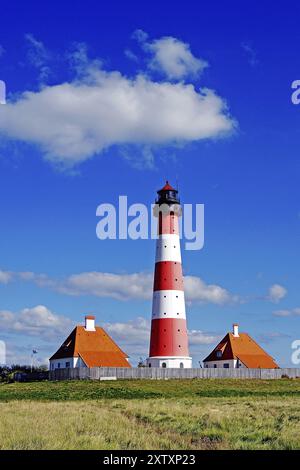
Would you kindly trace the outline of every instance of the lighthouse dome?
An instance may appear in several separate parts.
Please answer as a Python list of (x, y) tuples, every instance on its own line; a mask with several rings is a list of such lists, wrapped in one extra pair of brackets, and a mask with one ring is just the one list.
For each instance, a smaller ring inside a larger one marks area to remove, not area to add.
[(157, 191), (158, 197), (156, 201), (157, 204), (180, 204), (180, 201), (178, 197), (178, 190), (177, 190), (170, 185), (168, 181), (166, 181), (166, 183), (163, 188)]

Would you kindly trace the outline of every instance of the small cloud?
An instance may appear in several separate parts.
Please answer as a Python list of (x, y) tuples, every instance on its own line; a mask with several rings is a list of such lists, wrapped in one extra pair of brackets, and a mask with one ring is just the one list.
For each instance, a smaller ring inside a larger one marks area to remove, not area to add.
[(98, 58), (91, 60), (88, 54), (88, 47), (86, 43), (82, 42), (73, 42), (70, 48), (65, 56), (72, 70), (75, 71), (77, 77), (83, 80), (86, 78), (89, 82), (89, 76), (92, 77), (93, 75), (93, 71), (102, 69), (102, 61)]
[(242, 48), (245, 52), (248, 58), (248, 63), (253, 67), (255, 67), (259, 62), (257, 58), (257, 54), (255, 50), (253, 48), (250, 43), (246, 42), (243, 42), (241, 45)]
[(200, 302), (206, 302), (218, 305), (222, 305), (230, 303), (234, 303), (239, 302), (238, 296), (232, 294), (226, 289), (218, 285), (214, 284), (206, 284), (201, 278), (194, 276), (185, 276), (184, 280), (185, 290), (186, 297), (188, 301), (193, 302), (193, 301)]
[(265, 332), (267, 333), (260, 334), (259, 337), (259, 342), (266, 344), (272, 343), (273, 342), (279, 339), (288, 338), (290, 337), (290, 335), (280, 332)]
[(163, 73), (169, 80), (181, 80), (190, 76), (195, 78), (201, 74), (208, 64), (205, 60), (195, 57), (190, 50), (190, 45), (181, 41), (174, 37), (167, 36), (151, 41), (147, 41), (148, 35), (144, 32), (138, 29), (133, 36), (142, 46), (143, 50), (151, 55), (151, 58), (148, 62), (148, 67), (153, 70)]
[(135, 62), (138, 62), (139, 59), (138, 59), (137, 55), (133, 53), (130, 49), (125, 49), (124, 53), (127, 58)]
[(300, 316), (300, 308), (296, 308), (292, 309), (288, 309), (278, 310), (273, 312), (273, 315), (279, 317), (287, 317), (296, 316)]
[(42, 83), (47, 80), (51, 74), (51, 71), (48, 62), (51, 56), (47, 49), (45, 47), (42, 41), (37, 40), (33, 35), (29, 33), (25, 35), (25, 39), (27, 43), (27, 59), (31, 65), (39, 70), (39, 79)]
[(142, 146), (124, 146), (120, 149), (120, 153), (125, 160), (129, 162), (132, 167), (139, 170), (146, 170), (144, 169), (155, 170), (155, 156), (151, 146), (149, 145), (144, 145)]
[(144, 31), (140, 29), (138, 29), (134, 31), (132, 35), (132, 39), (134, 39), (141, 43), (145, 43), (146, 42), (148, 38), (148, 34)]
[(189, 339), (189, 343), (191, 346), (196, 345), (205, 345), (216, 344), (220, 341), (221, 337), (217, 335), (212, 335), (202, 332), (204, 331), (198, 330), (189, 330), (188, 333)]
[(0, 284), (6, 284), (13, 280), (13, 274), (7, 271), (4, 271), (0, 270)]
[(278, 284), (273, 284), (269, 289), (267, 300), (268, 300), (274, 303), (277, 303), (284, 298), (287, 294), (287, 289), (284, 287)]

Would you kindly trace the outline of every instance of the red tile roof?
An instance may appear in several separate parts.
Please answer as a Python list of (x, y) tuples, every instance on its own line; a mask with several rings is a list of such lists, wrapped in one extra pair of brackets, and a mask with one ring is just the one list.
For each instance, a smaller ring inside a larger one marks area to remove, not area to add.
[(118, 352), (101, 352), (101, 353), (93, 351), (89, 351), (87, 352), (79, 353), (81, 358), (88, 367), (130, 367), (126, 357), (122, 357)]
[(174, 191), (175, 189), (170, 185), (168, 181), (166, 181), (166, 183), (163, 188), (162, 188), (158, 191), (165, 191), (172, 190)]
[[(204, 362), (210, 361), (214, 361), (238, 359), (248, 368), (267, 368), (271, 369), (279, 367), (270, 355), (266, 352), (246, 333), (241, 333), (236, 338), (232, 333), (228, 333), (220, 342), (216, 347), (204, 360)], [(221, 350), (222, 354), (221, 358), (217, 356), (217, 351)]]
[(82, 326), (77, 326), (71, 333), (54, 355), (49, 360), (73, 357), (81, 357), (84, 361), (87, 367), (103, 366), (104, 367), (131, 367), (127, 360), (127, 356), (106, 332), (102, 327), (95, 327), (95, 331), (88, 331)]

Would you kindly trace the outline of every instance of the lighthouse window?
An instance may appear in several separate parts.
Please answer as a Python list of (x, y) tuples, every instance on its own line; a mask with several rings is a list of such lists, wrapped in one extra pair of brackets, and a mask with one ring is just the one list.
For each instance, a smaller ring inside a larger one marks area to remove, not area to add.
[(178, 298), (178, 295), (176, 295), (176, 298)]
[(184, 365), (181, 361), (180, 366), (180, 368), (184, 368)]
[(181, 348), (181, 345), (179, 345), (179, 348)]
[(166, 312), (164, 312), (164, 315), (166, 315)]
[(162, 368), (166, 368), (166, 363), (164, 361), (162, 364)]
[(178, 329), (178, 332), (180, 332), (180, 329)]
[(177, 312), (177, 315), (179, 315), (179, 312)]

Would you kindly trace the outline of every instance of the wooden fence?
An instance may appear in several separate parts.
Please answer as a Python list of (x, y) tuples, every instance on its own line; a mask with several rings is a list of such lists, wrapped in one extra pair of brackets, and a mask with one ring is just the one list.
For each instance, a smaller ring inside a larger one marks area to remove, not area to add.
[(239, 369), (203, 368), (179, 369), (147, 368), (112, 368), (104, 367), (102, 368), (96, 367), (94, 368), (79, 368), (57, 369), (50, 371), (49, 376), (50, 380), (79, 380), (83, 379), (98, 380), (137, 379), (197, 379), (230, 378), (253, 379), (268, 379), (291, 378), (300, 378), (300, 368), (268, 369), (249, 369), (243, 368)]

